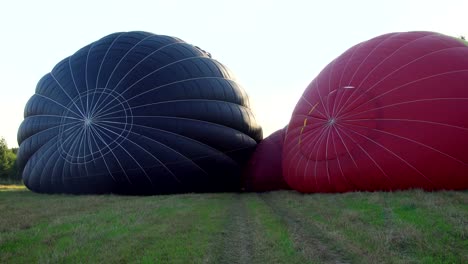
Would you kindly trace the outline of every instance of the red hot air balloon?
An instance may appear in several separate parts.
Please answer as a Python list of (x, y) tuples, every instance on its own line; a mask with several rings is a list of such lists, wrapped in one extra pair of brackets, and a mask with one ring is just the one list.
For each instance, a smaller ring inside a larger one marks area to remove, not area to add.
[(244, 174), (244, 186), (247, 191), (268, 191), (284, 189), (291, 189), (286, 183), (283, 177), (282, 170), (282, 152), (285, 133), (285, 129), (280, 129), (261, 141), (257, 146), (255, 151), (249, 160), (247, 168)]
[(419, 188), (431, 190), (468, 188), (468, 46), (460, 40), (432, 32), (407, 32), (386, 34), (361, 43), (351, 48), (326, 66), (305, 90), (293, 113), (286, 135), (283, 152), (283, 172), (288, 185), (301, 192), (330, 192), (392, 190)]

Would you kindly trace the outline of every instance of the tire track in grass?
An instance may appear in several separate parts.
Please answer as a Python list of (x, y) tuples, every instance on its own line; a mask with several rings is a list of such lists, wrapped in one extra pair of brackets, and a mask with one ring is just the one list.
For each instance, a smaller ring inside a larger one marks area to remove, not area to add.
[(261, 198), (271, 209), (285, 224), (291, 235), (295, 246), (298, 251), (305, 255), (307, 259), (317, 263), (350, 263), (353, 258), (347, 254), (345, 250), (335, 243), (322, 231), (318, 228), (314, 226), (310, 219), (306, 219), (289, 208), (276, 201), (275, 200), (275, 193), (265, 193), (260, 195)]
[(278, 216), (272, 212), (269, 206), (255, 193), (246, 193), (242, 194), (233, 194), (229, 210), (225, 218), (225, 229), (216, 239), (212, 244), (215, 257), (208, 258), (205, 262), (210, 263), (247, 263), (251, 264), (260, 263), (277, 263), (300, 264), (311, 263), (300, 252), (296, 251), (289, 232), (284, 224)]
[(250, 194), (250, 197), (247, 201), (247, 205), (253, 222), (255, 226), (254, 231), (254, 236), (255, 254), (252, 263), (277, 263), (300, 264), (313, 263), (300, 252), (296, 250), (290, 233), (283, 221), (278, 217), (264, 201), (260, 198), (259, 194)]
[(215, 244), (215, 251), (218, 251), (217, 260), (213, 263), (250, 263), (254, 253), (253, 242), (253, 226), (246, 207), (244, 194), (233, 194), (232, 201), (228, 214), (226, 218), (225, 230), (221, 232), (220, 241), (219, 243)]

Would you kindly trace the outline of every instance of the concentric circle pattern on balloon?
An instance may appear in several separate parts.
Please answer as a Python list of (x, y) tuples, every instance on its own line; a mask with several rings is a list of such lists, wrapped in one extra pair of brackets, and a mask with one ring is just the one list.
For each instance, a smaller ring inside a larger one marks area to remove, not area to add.
[(432, 32), (408, 32), (386, 34), (361, 43), (351, 48), (333, 61), (310, 83), (297, 104), (288, 127), (283, 152), (283, 174), (290, 186), (302, 192), (331, 192), (389, 190), (420, 188), (428, 190), (445, 189), (468, 189), (468, 47), (460, 40)]
[(240, 186), (240, 172), (250, 153), (262, 138), (262, 131), (250, 109), (247, 95), (229, 70), (204, 51), (177, 38), (142, 32), (123, 32), (109, 35), (83, 48), (59, 63), (39, 81), (36, 91), (25, 107), (25, 118), (18, 132), (19, 151), (18, 162), (26, 186), (33, 191), (49, 193), (110, 193), (147, 194), (238, 190)]

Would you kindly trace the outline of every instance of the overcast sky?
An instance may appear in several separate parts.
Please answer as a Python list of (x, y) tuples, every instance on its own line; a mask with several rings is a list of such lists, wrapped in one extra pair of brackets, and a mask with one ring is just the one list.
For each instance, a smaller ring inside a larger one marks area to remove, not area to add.
[(23, 119), (23, 109), (29, 97), (33, 95), (38, 80), (52, 69), (55, 64), (85, 45), (113, 32), (139, 30), (178, 37), (207, 51), (233, 71), (249, 95), (255, 115), (264, 129), (265, 136), (286, 125), (297, 101), (308, 84), (328, 63), (352, 46), (360, 42), (388, 32), (422, 30), (438, 32), (453, 36), (468, 35), (468, 0), (424, 1), (420, 0), (364, 1), (329, 0), (317, 1), (308, 0), (266, 1), (247, 0), (227, 1), (217, 0), (113, 1), (22, 1), (1, 1), (0, 6), (0, 26), (1, 32), (0, 55), (0, 136), (5, 138), (10, 147), (17, 147), (16, 136), (17, 130)]

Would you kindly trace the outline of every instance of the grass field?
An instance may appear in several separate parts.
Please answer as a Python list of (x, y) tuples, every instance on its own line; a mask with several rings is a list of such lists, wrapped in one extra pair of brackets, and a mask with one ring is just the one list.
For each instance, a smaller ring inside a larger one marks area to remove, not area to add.
[(42, 195), (33, 193), (20, 186), (0, 185), (0, 263), (271, 263), (468, 263), (468, 192), (423, 192), (418, 190), (392, 193), (352, 193), (333, 195), (318, 194), (304, 195), (290, 191), (283, 191), (267, 193), (251, 193), (191, 194), (141, 197), (105, 195), (96, 196)]

